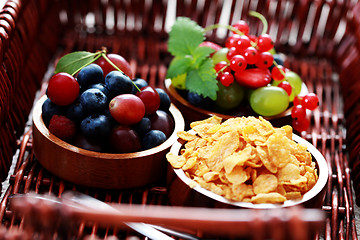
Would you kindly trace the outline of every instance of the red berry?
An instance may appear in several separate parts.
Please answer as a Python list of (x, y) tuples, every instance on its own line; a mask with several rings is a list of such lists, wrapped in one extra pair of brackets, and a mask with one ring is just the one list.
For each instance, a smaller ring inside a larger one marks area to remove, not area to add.
[(247, 63), (245, 59), (242, 55), (236, 55), (231, 59), (230, 64), (231, 71), (232, 69), (234, 72), (238, 71), (242, 71), (246, 69)]
[(310, 123), (309, 119), (305, 118), (301, 120), (293, 119), (292, 123), (293, 129), (299, 132), (305, 131), (309, 128), (310, 124)]
[(282, 88), (286, 91), (289, 96), (291, 95), (292, 91), (292, 87), (290, 83), (286, 81), (281, 81), (283, 82), (280, 82), (277, 86)]
[(65, 116), (58, 115), (54, 115), (51, 119), (48, 127), (50, 132), (51, 133), (61, 139), (65, 141), (69, 141), (70, 140), (75, 136), (76, 132), (76, 126), (74, 122)]
[(141, 91), (136, 93), (136, 97), (137, 95), (143, 102), (145, 106), (145, 113), (146, 115), (150, 115), (154, 113), (159, 109), (160, 105), (160, 97), (158, 93), (153, 87), (149, 86), (146, 86), (142, 88), (141, 87)]
[(273, 55), (269, 52), (261, 52), (259, 55), (259, 59), (257, 63), (256, 64), (257, 67), (262, 68), (270, 68), (268, 67), (272, 66), (274, 59)]
[(230, 67), (229, 67), (227, 62), (226, 61), (222, 61), (220, 62), (216, 64), (215, 64), (214, 68), (216, 72), (217, 73), (221, 71), (222, 72), (230, 72)]
[(240, 54), (239, 53), (236, 48), (237, 47), (231, 47), (228, 51), (226, 57), (227, 55), (227, 59), (230, 60), (236, 55)]
[(301, 120), (305, 119), (306, 115), (306, 109), (301, 105), (295, 105), (292, 109), (291, 114), (292, 118), (296, 120)]
[(296, 96), (295, 97), (293, 101), (293, 105), (295, 106), (296, 105), (300, 105), (302, 100), (302, 97)]
[(218, 74), (219, 81), (225, 86), (230, 86), (234, 81), (234, 76), (229, 72), (223, 72)]
[(306, 109), (313, 110), (317, 108), (319, 103), (319, 100), (316, 94), (314, 93), (310, 93), (306, 95), (305, 95), (302, 100), (302, 104)]
[(241, 20), (232, 25), (233, 27), (237, 29), (245, 35), (248, 35), (249, 31), (249, 27), (247, 23), (243, 20)]
[(278, 65), (274, 67), (273, 67), (271, 71), (272, 78), (277, 81), (281, 81), (285, 79), (285, 67), (282, 66), (282, 65)]
[(237, 50), (239, 53), (243, 53), (245, 50), (246, 49), (251, 46), (251, 42), (249, 38), (247, 36), (243, 35), (244, 36), (241, 36), (237, 39), (236, 40), (234, 44), (234, 46)]
[(60, 72), (52, 76), (50, 80), (49, 81), (47, 89), (47, 95), (50, 100), (57, 105), (62, 106), (70, 105), (72, 103), (76, 100), (79, 94), (80, 88), (79, 84), (78, 83), (74, 77), (69, 74), (64, 72)]
[(125, 125), (130, 125), (138, 123), (144, 117), (145, 113), (145, 106), (142, 100), (138, 97), (132, 94), (122, 94), (115, 97), (110, 101), (109, 106), (110, 113), (113, 118), (118, 122)]
[[(112, 63), (116, 65), (120, 70), (124, 72), (124, 74), (128, 76), (131, 79), (135, 78), (132, 72), (131, 67), (129, 63), (125, 58), (120, 55), (112, 53), (106, 55)], [(115, 68), (102, 57), (95, 62), (102, 68), (104, 74), (104, 78), (110, 72), (116, 70)]]
[(244, 54), (243, 54), (248, 64), (255, 64), (257, 63), (259, 59), (259, 55), (257, 50), (253, 47), (249, 47), (244, 50)]
[(230, 49), (231, 47), (235, 47), (236, 43), (236, 42), (240, 37), (240, 35), (236, 34), (233, 35), (228, 37), (225, 42), (225, 47)]
[(274, 46), (274, 44), (271, 38), (268, 34), (263, 34), (258, 37), (257, 46), (259, 51), (262, 52), (268, 51), (272, 49)]

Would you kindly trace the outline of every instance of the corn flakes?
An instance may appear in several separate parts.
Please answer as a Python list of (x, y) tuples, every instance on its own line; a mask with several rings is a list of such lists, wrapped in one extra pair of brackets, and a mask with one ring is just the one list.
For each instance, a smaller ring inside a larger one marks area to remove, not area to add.
[(186, 142), (178, 155), (171, 152), (167, 154), (167, 161), (175, 168), (182, 168), (187, 176), (192, 179), (192, 187), (197, 184), (215, 193), (234, 201), (240, 201), (256, 203), (282, 203), (288, 200), (299, 199), (314, 186), (318, 178), (317, 171), (311, 155), (307, 150), (306, 146), (297, 143), (292, 140), (292, 126), (285, 126), (278, 128), (273, 127), (270, 122), (261, 117), (236, 117), (223, 121), (217, 115), (204, 120), (194, 122), (189, 125), (196, 134), (185, 131), (179, 132), (178, 137)]

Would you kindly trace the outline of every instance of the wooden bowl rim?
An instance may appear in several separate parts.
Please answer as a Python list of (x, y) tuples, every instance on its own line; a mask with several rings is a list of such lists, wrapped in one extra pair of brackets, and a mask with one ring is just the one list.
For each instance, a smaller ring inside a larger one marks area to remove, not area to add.
[(39, 99), (35, 105), (33, 112), (33, 124), (43, 136), (50, 141), (72, 152), (86, 156), (99, 158), (102, 159), (111, 159), (116, 160), (140, 158), (146, 156), (165, 150), (170, 147), (176, 141), (177, 137), (177, 132), (184, 130), (185, 126), (184, 118), (181, 113), (175, 105), (171, 103), (169, 111), (174, 119), (174, 128), (173, 132), (167, 140), (163, 143), (153, 148), (137, 152), (131, 153), (107, 153), (97, 152), (80, 148), (66, 142), (57, 137), (50, 132), (44, 123), (42, 117), (42, 104), (47, 98), (46, 94)]
[[(186, 107), (206, 115), (211, 116), (216, 115), (224, 119), (227, 119), (235, 116), (229, 115), (228, 115), (211, 111), (201, 108), (195, 106), (191, 104), (179, 94), (175, 87), (171, 84), (171, 79), (165, 79), (164, 83), (165, 87), (170, 94), (179, 102)], [(269, 117), (267, 117), (263, 116), (264, 119), (269, 120), (281, 118), (291, 115), (291, 111), (293, 107), (291, 106), (283, 112), (279, 114)], [(302, 96), (305, 95), (309, 92), (307, 87), (305, 83), (303, 81), (301, 90), (302, 91), (298, 94)]]
[[(309, 191), (305, 193), (301, 199), (297, 200), (288, 200), (281, 204), (270, 204), (266, 203), (256, 204), (247, 202), (233, 201), (204, 188), (197, 184), (192, 189), (205, 196), (222, 203), (233, 206), (244, 208), (261, 209), (265, 209), (284, 208), (299, 205), (308, 201), (318, 196), (326, 186), (328, 179), (328, 166), (327, 162), (324, 157), (315, 146), (314, 146), (309, 142), (301, 137), (293, 133), (293, 140), (298, 143), (306, 146), (308, 150), (312, 155), (316, 162), (318, 167), (318, 179), (316, 183)], [(181, 169), (176, 169), (172, 167), (178, 178), (183, 182), (190, 187), (191, 179), (185, 175), (185, 172)], [(170, 152), (174, 153), (175, 155), (179, 155), (179, 152), (185, 141), (179, 139), (171, 146)], [(194, 134), (196, 133), (192, 129), (188, 131)]]

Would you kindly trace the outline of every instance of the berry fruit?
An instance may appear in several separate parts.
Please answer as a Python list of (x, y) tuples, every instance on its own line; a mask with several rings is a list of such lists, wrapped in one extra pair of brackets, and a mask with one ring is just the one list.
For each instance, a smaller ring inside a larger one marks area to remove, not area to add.
[(110, 113), (111, 115), (118, 123), (126, 125), (130, 125), (135, 124), (141, 121), (145, 114), (145, 106), (143, 102), (140, 98), (135, 95), (131, 94), (123, 94), (117, 96), (110, 101), (109, 106)]
[[(114, 64), (126, 75), (130, 78), (133, 79), (134, 76), (133, 75), (130, 64), (129, 63), (125, 58), (120, 55), (112, 53), (106, 55), (109, 60)], [(109, 73), (112, 71), (116, 70), (107, 60), (102, 57), (96, 61), (96, 64), (100, 66), (102, 68), (104, 75), (104, 77)]]
[(80, 87), (76, 79), (68, 73), (61, 72), (52, 76), (50, 80), (49, 81), (47, 91), (47, 95), (50, 100), (57, 105), (61, 106), (65, 106), (69, 105), (75, 101), (80, 91)]
[(65, 116), (58, 115), (54, 115), (51, 119), (48, 127), (50, 132), (59, 138), (65, 141), (69, 141), (70, 140), (75, 136), (76, 132), (76, 127), (75, 123)]
[(91, 85), (99, 83), (104, 83), (104, 79), (103, 72), (100, 66), (96, 64), (91, 64), (85, 67), (80, 70), (77, 76), (77, 80), (81, 87), (85, 89), (86, 89)]

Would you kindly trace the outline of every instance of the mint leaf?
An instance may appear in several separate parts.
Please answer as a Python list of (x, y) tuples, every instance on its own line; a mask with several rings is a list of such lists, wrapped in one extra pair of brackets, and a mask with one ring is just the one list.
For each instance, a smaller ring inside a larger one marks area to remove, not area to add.
[(212, 100), (216, 100), (218, 87), (214, 68), (213, 67), (213, 63), (211, 59), (210, 58), (206, 58), (199, 66), (199, 68), (190, 70), (188, 73), (186, 80), (186, 87), (189, 91), (194, 92), (203, 96), (204, 97), (208, 97), (212, 99)]
[(71, 74), (69, 75), (74, 75), (84, 67), (92, 63), (98, 59), (101, 55), (101, 52), (93, 53), (85, 51), (77, 51), (65, 55), (59, 60), (56, 66), (55, 73), (64, 72)]
[(187, 72), (192, 66), (192, 57), (190, 56), (186, 56), (184, 57), (175, 57), (170, 63), (169, 67), (167, 71), (167, 78), (172, 78)]
[(199, 66), (205, 58), (209, 57), (209, 55), (215, 51), (215, 50), (209, 47), (202, 46), (204, 47), (198, 47), (194, 50), (193, 55), (193, 57), (195, 61), (194, 63), (196, 67), (200, 67)]
[(195, 22), (188, 18), (184, 17), (178, 17), (176, 20), (169, 33), (168, 50), (173, 56), (179, 56), (192, 55), (193, 51), (197, 48), (200, 43), (204, 41), (205, 37), (205, 33), (204, 29)]

